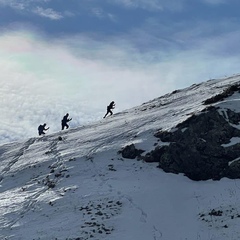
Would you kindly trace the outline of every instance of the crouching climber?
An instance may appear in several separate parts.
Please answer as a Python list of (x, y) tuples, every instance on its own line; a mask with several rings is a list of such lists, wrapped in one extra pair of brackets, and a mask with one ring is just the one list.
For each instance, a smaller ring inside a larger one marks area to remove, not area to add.
[(49, 128), (50, 127), (46, 128), (46, 123), (42, 124), (44, 125), (39, 125), (38, 130), (39, 136), (43, 134), (44, 136), (45, 132), (43, 131), (47, 131)]

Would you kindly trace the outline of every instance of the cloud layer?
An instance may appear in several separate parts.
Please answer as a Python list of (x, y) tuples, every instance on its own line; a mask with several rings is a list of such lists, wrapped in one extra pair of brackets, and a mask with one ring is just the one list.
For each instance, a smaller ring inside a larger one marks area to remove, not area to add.
[(114, 99), (117, 105), (115, 112), (130, 108), (174, 90), (214, 78), (219, 78), (239, 73), (240, 60), (238, 47), (240, 39), (238, 12), (234, 11), (240, 4), (234, 0), (230, 3), (220, 0), (202, 0), (195, 2), (193, 6), (189, 0), (121, 0), (89, 1), (85, 0), (81, 2), (60, 0), (56, 2), (52, 0), (0, 0), (0, 30), (0, 54), (1, 110), (0, 143), (36, 136), (38, 125), (45, 122), (50, 126), (49, 133), (59, 131), (61, 119), (67, 111), (72, 118), (71, 127), (79, 126), (94, 121), (101, 120), (106, 110), (106, 105)]
[[(2, 138), (0, 141), (18, 139), (24, 137), (35, 136), (37, 127), (40, 123), (47, 122), (50, 126), (52, 131), (58, 131), (60, 127), (60, 122), (63, 115), (68, 111), (73, 118), (72, 126), (78, 126), (101, 118), (105, 114), (106, 106), (110, 101), (115, 100), (118, 106), (116, 110), (121, 110), (142, 102), (152, 96), (152, 84), (155, 85), (159, 77), (156, 75), (149, 78), (150, 75), (155, 73), (148, 67), (139, 69), (139, 63), (128, 63), (127, 53), (115, 47), (106, 45), (101, 46), (101, 50), (92, 52), (97, 45), (95, 42), (86, 42), (86, 38), (76, 37), (75, 39), (55, 40), (50, 43), (45, 39), (34, 33), (22, 31), (18, 32), (5, 33), (0, 37), (0, 46), (1, 50), (0, 65), (1, 70), (0, 74), (1, 88), (2, 123), (0, 129)], [(159, 89), (157, 95), (162, 93), (162, 89)], [(147, 85), (141, 85), (148, 80)], [(75, 49), (77, 44), (79, 48)]]
[[(203, 44), (200, 49), (192, 49), (183, 52), (177, 51), (173, 54), (169, 55), (164, 51), (141, 53), (128, 41), (112, 39), (113, 43), (97, 41), (81, 36), (77, 36), (70, 38), (54, 39), (50, 41), (37, 33), (28, 31), (5, 32), (0, 37), (0, 79), (2, 87), (0, 91), (1, 97), (2, 122), (0, 127), (1, 137), (0, 142), (36, 136), (38, 125), (45, 122), (50, 126), (50, 132), (59, 131), (61, 118), (67, 111), (73, 119), (70, 127), (75, 127), (97, 120), (101, 120), (110, 101), (115, 100), (117, 104), (116, 112), (135, 106), (176, 89), (184, 87), (194, 83), (207, 80), (216, 77), (220, 77), (231, 72), (237, 72), (240, 61), (236, 56), (225, 56), (223, 59), (208, 53), (213, 51), (214, 39)], [(224, 44), (228, 37), (221, 39), (218, 44)]]

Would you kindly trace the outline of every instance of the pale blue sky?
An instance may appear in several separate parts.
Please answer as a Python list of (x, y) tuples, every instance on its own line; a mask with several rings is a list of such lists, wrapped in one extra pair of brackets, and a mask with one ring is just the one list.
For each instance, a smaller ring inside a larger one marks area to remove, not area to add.
[(106, 106), (110, 101), (115, 100), (117, 104), (115, 112), (130, 108), (174, 90), (211, 79), (234, 75), (240, 73), (240, 56), (239, 45), (240, 39), (239, 18), (240, 1), (234, 0), (113, 0), (0, 0), (0, 54), (1, 108), (2, 114), (0, 132), (0, 143), (35, 136), (38, 125), (46, 121), (50, 127), (49, 133), (58, 131), (61, 118), (67, 112), (74, 117), (70, 127), (83, 125), (96, 120), (100, 120), (105, 113)]

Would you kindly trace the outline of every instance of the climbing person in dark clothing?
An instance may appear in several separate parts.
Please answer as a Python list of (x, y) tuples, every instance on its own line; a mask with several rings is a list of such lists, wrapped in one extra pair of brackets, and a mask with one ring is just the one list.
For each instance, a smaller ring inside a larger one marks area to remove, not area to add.
[(107, 112), (103, 118), (105, 118), (108, 114), (109, 112), (111, 116), (113, 113), (111, 110), (115, 108), (115, 103), (113, 100), (107, 107)]
[(44, 125), (39, 125), (38, 130), (39, 136), (43, 134), (45, 134), (44, 130), (45, 131), (46, 131), (50, 128), (48, 127), (49, 128), (44, 128), (46, 127), (46, 123), (42, 124)]
[(72, 118), (69, 119), (68, 116), (70, 115), (68, 113), (63, 117), (62, 122), (62, 129), (63, 131), (65, 126), (67, 130), (69, 127), (70, 126), (66, 123), (72, 120)]

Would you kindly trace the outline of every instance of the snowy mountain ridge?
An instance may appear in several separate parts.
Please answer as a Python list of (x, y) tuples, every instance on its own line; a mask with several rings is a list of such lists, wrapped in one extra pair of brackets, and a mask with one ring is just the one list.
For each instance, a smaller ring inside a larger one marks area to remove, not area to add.
[[(167, 240), (186, 239), (191, 240), (212, 239), (239, 239), (240, 233), (238, 226), (240, 219), (239, 193), (240, 185), (239, 180), (222, 179), (218, 181), (193, 182), (182, 175), (178, 175), (166, 173), (157, 167), (158, 163), (147, 163), (143, 161), (125, 159), (118, 153), (125, 145), (133, 144), (147, 153), (154, 149), (156, 145), (165, 145), (153, 135), (158, 131), (175, 131), (176, 126), (194, 114), (200, 114), (207, 106), (203, 102), (226, 90), (230, 86), (240, 82), (240, 76), (234, 76), (230, 78), (209, 81), (182, 89), (145, 103), (140, 106), (119, 113), (95, 123), (41, 137), (34, 137), (25, 141), (6, 144), (0, 146), (0, 239), (28, 240), (33, 239), (49, 240), (53, 239), (70, 240), (82, 239), (135, 240)], [(239, 96), (234, 95), (235, 103)], [(238, 109), (236, 104), (230, 106)], [(226, 99), (225, 104), (231, 104)]]

